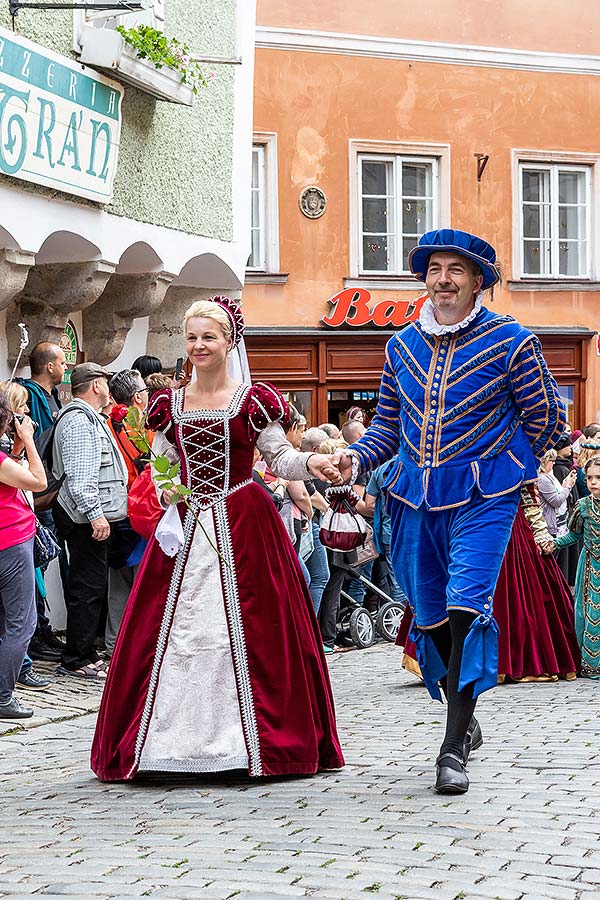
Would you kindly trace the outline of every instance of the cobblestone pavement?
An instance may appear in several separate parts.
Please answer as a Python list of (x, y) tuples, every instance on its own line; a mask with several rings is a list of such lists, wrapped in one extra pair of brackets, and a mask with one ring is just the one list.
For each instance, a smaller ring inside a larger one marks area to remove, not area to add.
[(484, 696), (479, 708), (486, 741), (470, 765), (471, 791), (462, 797), (439, 797), (432, 791), (433, 765), (442, 730), (443, 708), (428, 699), (425, 690), (400, 669), (400, 652), (388, 645), (332, 657), (330, 663), (347, 766), (344, 770), (307, 779), (249, 781), (245, 778), (148, 777), (133, 784), (102, 785), (88, 771), (88, 754), (95, 716), (88, 714), (0, 737), (0, 783), (3, 796), (0, 850), (0, 896), (11, 896), (202, 898), (208, 900), (310, 897), (361, 900), (371, 896), (393, 900), (459, 900), (592, 900), (600, 895), (600, 787), (598, 685), (588, 681), (542, 685), (503, 686)]
[(23, 705), (33, 707), (34, 713), (33, 718), (21, 720), (0, 720), (0, 736), (22, 730), (26, 730), (50, 723), (66, 720), (97, 711), (101, 694), (101, 685), (93, 680), (84, 680), (70, 676), (59, 676), (55, 674), (57, 663), (35, 661), (34, 670), (40, 675), (51, 681), (50, 687), (43, 691), (26, 689), (18, 683), (16, 693)]

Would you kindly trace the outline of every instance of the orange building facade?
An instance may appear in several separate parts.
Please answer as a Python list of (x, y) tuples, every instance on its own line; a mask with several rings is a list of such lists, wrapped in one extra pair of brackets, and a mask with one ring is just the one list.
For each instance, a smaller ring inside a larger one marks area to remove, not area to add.
[(585, 0), (536, 0), (499, 3), (482, 0), (432, 0), (421, 7), (405, 0), (323, 4), (308, 0), (300, 7), (291, 0), (259, 0), (255, 71), (252, 248), (243, 296), (252, 376), (275, 381), (303, 408), (312, 424), (333, 419), (350, 405), (374, 406), (386, 341), (392, 330), (417, 314), (424, 287), (407, 272), (406, 255), (421, 233), (435, 227), (456, 227), (481, 235), (495, 245), (505, 278), (493, 297), (493, 308), (516, 317), (538, 335), (568, 406), (573, 428), (598, 419), (600, 412), (600, 365), (596, 332), (600, 323), (600, 58), (597, 54), (599, 25)]

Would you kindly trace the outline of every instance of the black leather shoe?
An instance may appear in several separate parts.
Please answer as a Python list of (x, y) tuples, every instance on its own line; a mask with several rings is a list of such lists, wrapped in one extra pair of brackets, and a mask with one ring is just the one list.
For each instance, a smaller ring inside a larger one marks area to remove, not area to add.
[(28, 650), (28, 654), (31, 658), (36, 660), (53, 661), (55, 662), (60, 661), (62, 655), (60, 650), (50, 646), (39, 640), (35, 640), (30, 643)]
[(44, 634), (43, 639), (43, 643), (47, 646), (55, 650), (62, 652), (66, 649), (66, 645), (64, 641), (60, 639), (54, 631), (50, 630)]
[(462, 794), (467, 792), (469, 787), (469, 781), (466, 771), (466, 767), (462, 758), (453, 752), (446, 752), (438, 757), (436, 761), (436, 778), (435, 789), (438, 793), (447, 794)]
[(32, 717), (34, 712), (32, 708), (23, 707), (14, 695), (10, 702), (7, 704), (0, 705), (0, 719), (22, 719)]
[(474, 717), (472, 717), (465, 738), (463, 748), (463, 754), (465, 762), (467, 761), (471, 752), (475, 751), (481, 747), (483, 743), (483, 738), (481, 728), (478, 720)]

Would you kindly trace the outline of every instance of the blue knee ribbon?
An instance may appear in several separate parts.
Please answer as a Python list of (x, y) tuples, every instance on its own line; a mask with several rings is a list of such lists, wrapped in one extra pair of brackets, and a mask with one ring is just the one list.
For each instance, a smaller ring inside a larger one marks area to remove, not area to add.
[(431, 637), (427, 631), (419, 629), (414, 621), (409, 636), (415, 645), (417, 659), (424, 682), (431, 697), (442, 702), (442, 697), (438, 682), (447, 675), (447, 667), (443, 662)]
[(477, 698), (481, 693), (495, 686), (498, 678), (498, 637), (500, 629), (493, 616), (487, 614), (478, 616), (472, 623), (465, 640), (459, 680), (459, 691), (473, 683), (473, 698)]

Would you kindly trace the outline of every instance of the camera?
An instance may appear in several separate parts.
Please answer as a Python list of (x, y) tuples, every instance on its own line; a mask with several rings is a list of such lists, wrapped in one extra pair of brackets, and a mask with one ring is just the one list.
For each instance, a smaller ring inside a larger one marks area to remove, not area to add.
[[(15, 413), (14, 412), (13, 417), (13, 418), (19, 422), (19, 424), (23, 424), (23, 423), (25, 416), (21, 414)], [(34, 422), (32, 422), (34, 434), (38, 427), (38, 423)]]

